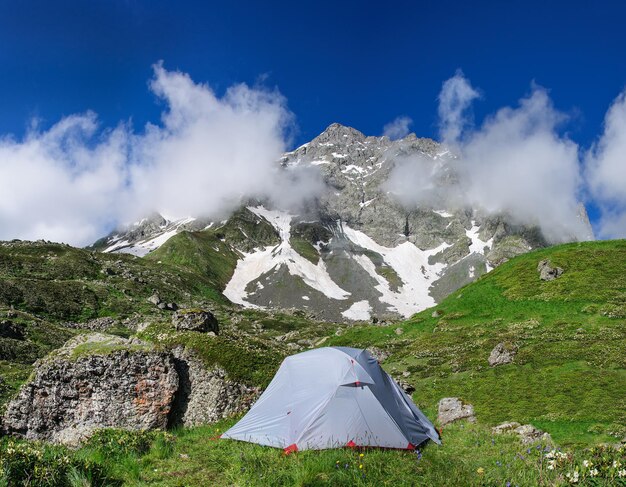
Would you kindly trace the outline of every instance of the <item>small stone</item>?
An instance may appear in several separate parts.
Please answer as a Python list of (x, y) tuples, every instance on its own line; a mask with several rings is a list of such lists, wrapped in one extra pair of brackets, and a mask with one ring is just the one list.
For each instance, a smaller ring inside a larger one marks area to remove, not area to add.
[(403, 329), (398, 327), (398, 328), (395, 329), (395, 331), (396, 335), (401, 335), (405, 332), (404, 331)]
[(436, 310), (432, 312), (431, 317), (433, 318), (437, 318), (441, 316), (443, 314), (438, 310)]
[(507, 346), (502, 342), (497, 344), (491, 352), (488, 361), (489, 365), (493, 367), (495, 366), (507, 364), (512, 363), (517, 350), (514, 346)]
[(401, 380), (397, 380), (398, 385), (403, 389), (405, 393), (410, 395), (411, 394), (415, 391), (415, 387), (411, 384), (405, 381)]
[(385, 350), (381, 349), (377, 347), (368, 347), (367, 350), (370, 354), (373, 357), (380, 363), (384, 362), (390, 355), (390, 353)]
[(518, 434), (522, 443), (527, 444), (534, 443), (539, 441), (550, 442), (551, 438), (549, 434), (542, 431), (532, 425), (528, 424), (515, 428), (514, 432)]
[(411, 372), (409, 371), (404, 371), (402, 374), (402, 376), (406, 378), (410, 376), (411, 374)]
[(156, 306), (157, 306), (162, 302), (160, 296), (156, 293), (155, 293), (147, 299), (148, 301)]
[(444, 398), (439, 401), (438, 410), (438, 420), (441, 426), (454, 422), (461, 419), (466, 419), (471, 422), (475, 422), (476, 420), (474, 413), (473, 406), (469, 404), (464, 404), (459, 398), (453, 397)]
[(543, 260), (538, 263), (537, 270), (540, 274), (540, 279), (544, 281), (551, 281), (560, 277), (564, 273), (563, 269), (559, 267), (553, 268), (549, 260)]
[(521, 426), (520, 423), (514, 422), (505, 422), (492, 428), (492, 433), (495, 434), (509, 433)]

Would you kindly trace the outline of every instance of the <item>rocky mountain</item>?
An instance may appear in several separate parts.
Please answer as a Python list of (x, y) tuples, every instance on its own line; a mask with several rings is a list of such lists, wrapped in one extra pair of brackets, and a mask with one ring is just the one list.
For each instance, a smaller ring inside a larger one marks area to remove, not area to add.
[[(283, 156), (279, 162), (285, 171), (301, 168), (319, 169), (327, 190), (303, 209), (290, 212), (273, 208), (266, 202), (255, 202), (241, 208), (227, 221), (217, 222), (191, 218), (174, 221), (155, 215), (96, 242), (93, 248), (107, 252), (123, 252), (144, 256), (169, 242), (168, 249), (154, 255), (175, 260), (176, 238), (195, 239), (195, 256), (209, 252), (215, 263), (224, 252), (237, 261), (228, 267), (229, 276), (222, 293), (234, 303), (253, 308), (299, 308), (325, 320), (378, 320), (411, 315), (435, 304), (452, 292), (514, 256), (549, 244), (538, 227), (519, 224), (510, 215), (489, 213), (461, 205), (451, 196), (457, 189), (458, 175), (455, 155), (440, 143), (412, 135), (393, 142), (386, 137), (368, 137), (353, 128), (334, 123), (312, 141)], [(433, 186), (422, 203), (408, 207), (401, 204), (388, 182), (398, 163), (412, 158), (427, 166)], [(581, 205), (580, 230), (576, 235), (563, 235), (563, 241), (594, 239), (586, 212)], [(201, 245), (199, 235), (203, 233), (214, 237)]]

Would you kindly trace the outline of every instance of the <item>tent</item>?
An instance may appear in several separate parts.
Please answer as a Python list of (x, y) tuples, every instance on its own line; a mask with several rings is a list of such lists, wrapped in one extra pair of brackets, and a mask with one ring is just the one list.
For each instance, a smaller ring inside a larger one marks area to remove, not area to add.
[(325, 347), (304, 352), (286, 358), (266, 390), (243, 418), (220, 437), (282, 448), (287, 452), (309, 449), (324, 449), (348, 446), (364, 446), (403, 449), (412, 449), (430, 439), (440, 444), (440, 438), (434, 426), (416, 406), (411, 399), (366, 350), (344, 347)]

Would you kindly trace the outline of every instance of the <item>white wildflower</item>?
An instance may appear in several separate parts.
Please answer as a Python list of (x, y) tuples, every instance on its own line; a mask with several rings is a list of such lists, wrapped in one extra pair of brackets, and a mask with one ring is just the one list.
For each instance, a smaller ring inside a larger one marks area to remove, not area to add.
[(593, 463), (591, 461), (585, 460), (583, 461), (583, 465), (585, 468), (589, 468), (593, 466)]
[(589, 475), (592, 477), (596, 477), (599, 473), (600, 472), (596, 469), (598, 468), (592, 468), (594, 469), (590, 470)]
[(620, 478), (622, 477), (626, 477), (626, 469), (621, 469), (623, 470), (619, 470), (617, 474)]

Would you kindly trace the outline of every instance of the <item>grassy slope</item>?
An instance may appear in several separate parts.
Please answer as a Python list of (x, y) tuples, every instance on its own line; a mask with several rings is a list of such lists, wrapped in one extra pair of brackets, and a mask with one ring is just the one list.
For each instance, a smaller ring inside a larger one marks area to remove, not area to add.
[[(364, 346), (375, 345), (394, 352), (384, 365), (390, 372), (407, 370), (412, 373), (408, 380), (418, 388), (414, 396), (417, 403), (434, 417), (436, 402), (443, 396), (459, 396), (473, 404), (479, 419), (489, 425), (508, 420), (532, 423), (549, 431), (558, 443), (579, 444), (616, 440), (607, 433), (618, 431), (623, 436), (626, 419), (626, 241), (571, 244), (541, 250), (515, 258), (477, 281), (455, 292), (436, 307), (418, 314), (400, 325), (404, 334), (397, 335), (394, 327), (369, 327), (351, 328), (344, 335), (330, 339), (331, 344)], [(520, 347), (514, 363), (493, 368), (486, 363), (490, 352), (498, 342), (508, 342)], [(536, 269), (538, 261), (545, 258), (566, 271), (560, 278), (551, 282), (540, 281)]]

